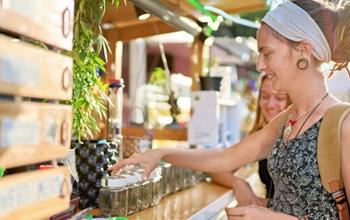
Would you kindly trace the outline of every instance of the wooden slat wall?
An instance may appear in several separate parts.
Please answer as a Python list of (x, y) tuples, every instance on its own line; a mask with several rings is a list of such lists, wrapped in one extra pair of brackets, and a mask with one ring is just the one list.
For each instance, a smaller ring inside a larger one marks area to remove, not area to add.
[(72, 49), (73, 29), (74, 5), (74, 0), (33, 0), (29, 1), (17, 0), (0, 0), (0, 28), (19, 34), (39, 40), (62, 49), (70, 50)]
[(29, 220), (33, 220), (44, 219), (56, 213), (69, 207), (70, 193), (70, 174), (67, 168), (56, 168), (58, 169), (47, 170), (43, 170), (6, 176), (1, 179), (0, 184), (0, 219), (5, 220), (18, 220), (22, 219)]
[(23, 96), (50, 99), (68, 100), (72, 98), (72, 69), (73, 63), (72, 58), (36, 47), (27, 43), (22, 42), (18, 42), (13, 39), (0, 34), (0, 93)]
[(33, 163), (37, 163), (63, 157), (67, 154), (70, 147), (72, 119), (72, 110), (70, 106), (40, 103), (22, 102), (17, 103), (4, 101), (0, 101), (0, 167), (14, 167)]
[[(62, 100), (70, 100), (72, 96), (72, 59), (59, 53), (57, 49), (72, 50), (74, 5), (74, 0), (33, 0), (29, 1), (17, 0), (0, 0), (0, 62), (0, 167), (10, 168), (63, 158), (67, 156), (70, 146), (72, 122), (72, 106), (64, 104), (57, 104)], [(29, 220), (46, 219), (68, 208), (71, 190), (70, 174), (66, 167), (56, 167), (52, 169), (14, 174), (6, 174), (0, 180), (0, 219), (12, 220), (23, 219)], [(39, 41), (54, 46), (44, 49), (29, 43)], [(19, 39), (13, 39), (2, 34), (17, 35)]]

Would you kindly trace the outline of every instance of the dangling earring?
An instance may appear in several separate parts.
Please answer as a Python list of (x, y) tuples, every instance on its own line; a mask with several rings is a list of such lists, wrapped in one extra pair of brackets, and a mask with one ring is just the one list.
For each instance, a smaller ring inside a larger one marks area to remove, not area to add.
[(302, 55), (303, 57), (298, 60), (297, 63), (297, 67), (301, 70), (306, 70), (308, 67), (309, 63), (308, 59), (307, 59)]

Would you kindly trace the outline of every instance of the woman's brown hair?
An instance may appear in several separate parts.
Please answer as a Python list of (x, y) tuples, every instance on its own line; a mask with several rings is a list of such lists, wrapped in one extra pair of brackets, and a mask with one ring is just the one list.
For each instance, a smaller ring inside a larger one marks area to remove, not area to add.
[[(324, 34), (327, 40), (332, 52), (332, 60), (336, 63), (334, 68), (332, 72), (335, 70), (339, 70), (343, 68), (347, 68), (350, 59), (350, 2), (345, 0), (345, 4), (336, 9), (333, 3), (314, 0), (292, 0), (292, 2), (300, 7), (308, 13), (314, 20), (318, 25)], [(347, 69), (349, 75), (350, 77), (350, 71)]]
[[(332, 52), (332, 59), (335, 63), (332, 73), (336, 70), (340, 70), (346, 68), (350, 77), (350, 72), (347, 67), (349, 63), (350, 59), (350, 2), (348, 1), (342, 6), (340, 6), (337, 10), (331, 1), (328, 3), (324, 1), (314, 0), (292, 0), (292, 2), (297, 5), (309, 14), (318, 25), (324, 34)], [(290, 43), (294, 47), (299, 43), (287, 39), (267, 25), (268, 32), (278, 39)]]

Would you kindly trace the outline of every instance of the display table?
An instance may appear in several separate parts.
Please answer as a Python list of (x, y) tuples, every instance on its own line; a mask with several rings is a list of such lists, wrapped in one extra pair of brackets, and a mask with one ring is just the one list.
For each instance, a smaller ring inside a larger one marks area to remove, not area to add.
[[(211, 183), (202, 182), (190, 188), (185, 189), (174, 194), (169, 195), (161, 199), (159, 204), (142, 211), (129, 216), (128, 215), (129, 220), (133, 220), (164, 219), (174, 219), (183, 220), (187, 219), (197, 212), (201, 210), (206, 207), (231, 189), (224, 187)], [(92, 214), (96, 215), (100, 215), (99, 210), (94, 210)]]

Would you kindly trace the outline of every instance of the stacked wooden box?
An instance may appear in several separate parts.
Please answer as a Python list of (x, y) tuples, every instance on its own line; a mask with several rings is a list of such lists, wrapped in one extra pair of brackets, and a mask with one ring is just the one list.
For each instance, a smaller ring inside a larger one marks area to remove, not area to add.
[[(70, 100), (72, 96), (72, 58), (61, 54), (60, 50), (72, 50), (74, 6), (73, 0), (33, 0), (29, 1), (17, 0), (0, 0), (0, 166), (7, 169), (31, 164), (35, 164), (58, 159), (67, 156), (70, 146), (72, 119), (72, 106), (58, 103), (64, 100)], [(69, 207), (71, 183), (69, 171), (64, 167), (55, 167), (54, 169), (42, 170), (6, 175), (0, 179), (0, 219), (44, 219)], [(37, 40), (49, 45), (50, 50), (44, 49), (27, 41)], [(17, 39), (30, 39), (23, 41)]]

